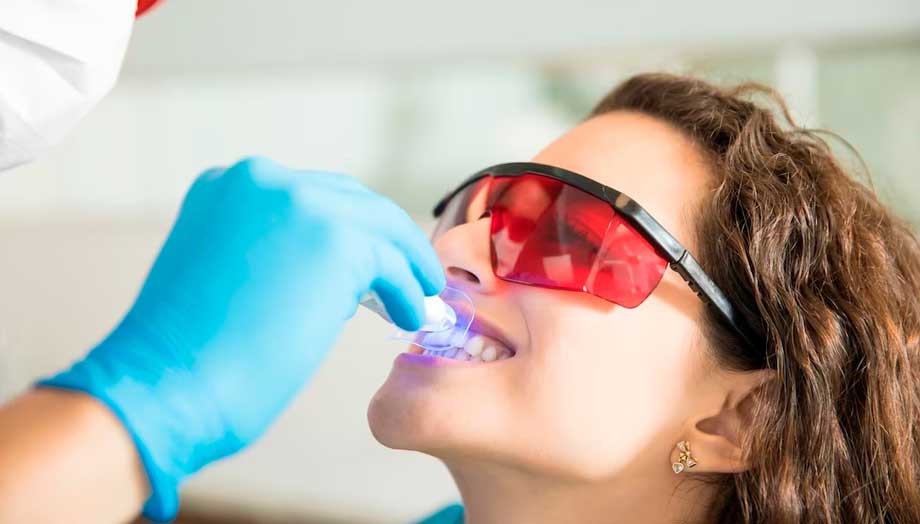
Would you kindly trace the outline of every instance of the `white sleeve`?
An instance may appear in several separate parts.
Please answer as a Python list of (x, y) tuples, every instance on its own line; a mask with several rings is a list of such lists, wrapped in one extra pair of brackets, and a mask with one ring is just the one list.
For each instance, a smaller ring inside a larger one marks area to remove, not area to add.
[(136, 0), (0, 0), (0, 171), (29, 161), (62, 138), (113, 86), (117, 78), (133, 26)]

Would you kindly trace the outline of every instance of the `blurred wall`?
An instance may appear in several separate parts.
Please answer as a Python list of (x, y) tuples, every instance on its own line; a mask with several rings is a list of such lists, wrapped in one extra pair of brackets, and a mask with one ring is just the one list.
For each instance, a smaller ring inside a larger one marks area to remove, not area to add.
[[(348, 172), (401, 203), (428, 228), (427, 210), (442, 193), (470, 172), (494, 162), (526, 159), (580, 118), (617, 81), (636, 71), (660, 69), (698, 74), (720, 81), (758, 80), (778, 87), (802, 122), (835, 130), (860, 150), (884, 198), (912, 220), (920, 220), (916, 201), (920, 192), (920, 3), (897, 0), (846, 6), (836, 2), (712, 3), (646, 2), (493, 3), (480, 0), (449, 6), (419, 1), (390, 3), (271, 1), (170, 0), (139, 23), (120, 84), (62, 145), (41, 161), (0, 176), (0, 399), (8, 398), (37, 376), (65, 366), (105, 334), (133, 300), (188, 186), (199, 171), (252, 154), (268, 155), (288, 165)], [(405, 522), (457, 497), (448, 475), (437, 462), (417, 454), (385, 450), (372, 439), (365, 421), (366, 403), (385, 376), (399, 347), (382, 341), (389, 329), (375, 318), (359, 313), (320, 373), (264, 439), (238, 457), (213, 467), (188, 485), (190, 499), (200, 504), (381, 522)]]

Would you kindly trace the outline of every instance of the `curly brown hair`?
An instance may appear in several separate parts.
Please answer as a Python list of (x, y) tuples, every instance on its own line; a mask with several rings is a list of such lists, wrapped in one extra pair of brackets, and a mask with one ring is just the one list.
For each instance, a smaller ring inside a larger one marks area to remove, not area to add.
[(627, 79), (599, 102), (590, 116), (616, 111), (635, 111), (663, 120), (689, 137), (712, 163), (713, 183), (695, 228), (698, 259), (761, 339), (756, 347), (743, 344), (710, 307), (703, 316), (703, 332), (715, 360), (730, 370), (744, 371), (768, 368), (776, 371), (775, 378), (757, 391), (751, 426), (746, 431), (744, 447), (752, 468), (739, 474), (721, 476), (710, 520), (719, 523), (920, 523), (920, 287), (920, 246), (912, 228), (883, 205), (870, 187), (849, 176), (818, 131), (797, 127), (780, 97), (769, 88), (752, 83), (725, 89), (695, 78), (663, 74), (643, 74)]

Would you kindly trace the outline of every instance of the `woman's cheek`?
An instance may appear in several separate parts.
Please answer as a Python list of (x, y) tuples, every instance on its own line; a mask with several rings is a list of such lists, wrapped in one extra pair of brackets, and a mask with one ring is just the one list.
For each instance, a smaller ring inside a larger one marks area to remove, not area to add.
[[(610, 475), (627, 462), (679, 415), (679, 400), (687, 376), (683, 371), (689, 354), (674, 329), (681, 330), (681, 326), (674, 326), (665, 333), (637, 310), (617, 309), (611, 313), (583, 307), (557, 308), (550, 314), (545, 314), (530, 324), (541, 329), (532, 329), (532, 368), (529, 383), (533, 428), (542, 428), (532, 434), (545, 436), (544, 449), (554, 454), (557, 465), (581, 477)], [(660, 333), (653, 339), (648, 333)]]

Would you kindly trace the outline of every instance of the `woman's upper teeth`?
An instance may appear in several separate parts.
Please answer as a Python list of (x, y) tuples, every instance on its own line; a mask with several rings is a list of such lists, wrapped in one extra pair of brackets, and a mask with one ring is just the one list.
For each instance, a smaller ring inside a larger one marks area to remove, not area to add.
[(469, 338), (462, 349), (471, 357), (470, 360), (479, 360), (488, 362), (512, 357), (513, 352), (503, 344), (492, 338), (482, 335), (476, 334)]
[(422, 354), (437, 356), (457, 360), (474, 362), (491, 362), (505, 359), (513, 356), (514, 352), (507, 347), (503, 343), (484, 335), (475, 334), (468, 339), (462, 348), (453, 348), (445, 351), (423, 350)]

